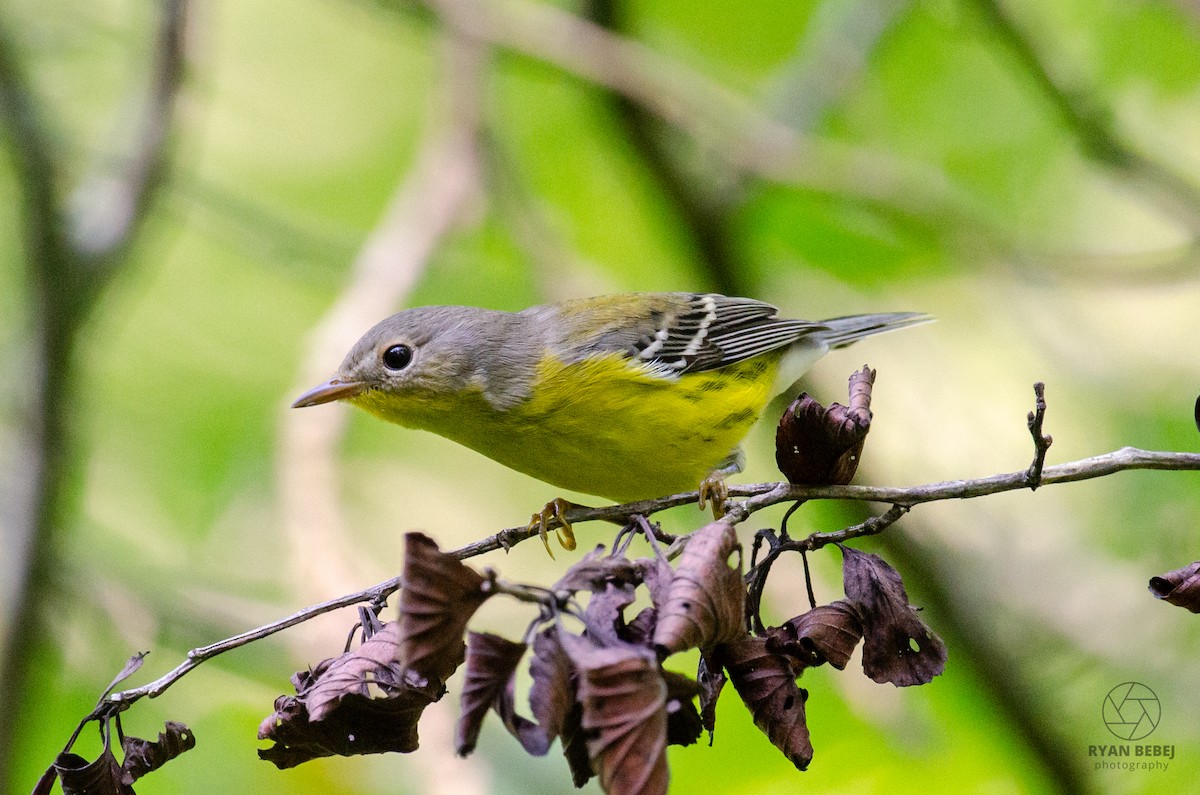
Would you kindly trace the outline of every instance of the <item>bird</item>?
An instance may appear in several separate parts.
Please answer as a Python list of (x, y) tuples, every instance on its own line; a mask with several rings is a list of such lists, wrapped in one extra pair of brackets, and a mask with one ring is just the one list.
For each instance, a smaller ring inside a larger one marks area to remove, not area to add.
[[(466, 306), (424, 306), (399, 311), (370, 328), (349, 351), (333, 377), (302, 394), (292, 405), (297, 409), (341, 400), (401, 426), (433, 432), (555, 487), (624, 503), (701, 489), (701, 508), (707, 491), (723, 501), (723, 477), (741, 471), (744, 459), (740, 444), (772, 398), (792, 385), (824, 354), (872, 335), (930, 321), (929, 315), (913, 312), (860, 314), (815, 321), (780, 318), (776, 306), (758, 300), (710, 293), (640, 292), (571, 299), (511, 312)], [(558, 497), (530, 520), (549, 550), (547, 527), (557, 525), (561, 545), (572, 550), (575, 541), (565, 514), (574, 505)]]

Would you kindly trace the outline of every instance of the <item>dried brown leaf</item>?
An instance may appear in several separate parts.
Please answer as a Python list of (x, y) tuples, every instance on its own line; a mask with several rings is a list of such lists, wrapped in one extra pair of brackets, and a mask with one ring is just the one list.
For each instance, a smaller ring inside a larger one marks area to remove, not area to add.
[(690, 536), (670, 585), (666, 602), (659, 607), (653, 641), (661, 657), (696, 647), (705, 649), (736, 638), (743, 634), (742, 623), (746, 591), (742, 581), (742, 549), (732, 525), (718, 520), (698, 530)]
[(1149, 579), (1149, 589), (1154, 596), (1171, 604), (1182, 607), (1194, 613), (1200, 613), (1200, 560), (1183, 567)]
[(800, 770), (805, 770), (812, 758), (813, 750), (806, 722), (805, 705), (808, 693), (795, 684), (795, 672), (788, 658), (768, 652), (765, 638), (743, 635), (742, 639), (722, 646), (723, 661), (731, 682), (751, 713), (755, 724), (786, 757)]
[(589, 599), (584, 614), (584, 622), (589, 636), (598, 641), (599, 645), (612, 645), (618, 643), (626, 633), (623, 610), (636, 600), (636, 592), (633, 585), (610, 582), (598, 586)]
[(195, 747), (195, 736), (186, 725), (173, 721), (166, 721), (164, 732), (160, 732), (157, 741), (150, 741), (132, 736), (123, 738), (122, 745), (124, 754), (123, 771), (123, 783), (131, 784), (139, 778), (159, 768), (179, 755)]
[(601, 544), (589, 552), (564, 572), (563, 576), (552, 586), (551, 590), (577, 592), (582, 590), (603, 591), (607, 583), (638, 585), (641, 581), (641, 573), (634, 562), (621, 555), (604, 555), (605, 547)]
[(910, 604), (900, 574), (878, 556), (840, 545), (844, 556), (843, 569), (844, 588), (847, 600), (854, 605), (861, 619), (864, 638), (863, 657), (864, 672), (875, 682), (889, 682), (897, 686), (908, 686), (928, 683), (935, 676), (943, 672), (947, 658), (946, 648), (940, 638), (927, 627)]
[[(481, 726), (488, 709), (495, 706), (502, 715), (504, 711), (499, 702), (504, 698), (507, 685), (512, 681), (515, 671), (527, 648), (525, 644), (513, 642), (495, 634), (468, 632), (465, 676), (460, 698), (461, 714), (456, 726), (455, 747), (459, 756), (466, 756), (474, 750)], [(516, 717), (510, 703), (508, 707), (509, 716)]]
[(563, 633), (559, 638), (579, 674), (578, 695), (583, 708), (582, 723), (593, 768), (598, 771), (602, 788), (611, 795), (643, 795), (666, 794), (669, 777), (666, 758), (667, 734), (666, 696), (667, 688), (654, 655), (646, 649), (630, 644), (602, 647), (591, 640)]
[(581, 788), (595, 775), (588, 747), (587, 734), (582, 726), (583, 707), (580, 703), (574, 702), (565, 717), (560, 736), (563, 752), (575, 787)]
[[(427, 680), (411, 673), (406, 677), (404, 664), (400, 658), (400, 625), (396, 622), (389, 622), (364, 641), (358, 648), (336, 657), (325, 660), (311, 671), (298, 673), (293, 679), (299, 695), (304, 701), (310, 720), (322, 721), (330, 711), (336, 709), (342, 698), (353, 694), (368, 698), (379, 693), (387, 694), (406, 685), (426, 686)], [(442, 685), (439, 679), (431, 690), (439, 694)]]
[(674, 579), (675, 571), (664, 557), (642, 558), (634, 561), (641, 575), (641, 580), (645, 585), (648, 591), (652, 602), (655, 607), (661, 607), (668, 600), (671, 583)]
[(711, 658), (702, 653), (698, 665), (697, 681), (701, 688), (699, 703), (700, 709), (701, 726), (709, 733), (709, 745), (712, 745), (716, 716), (716, 706), (721, 692), (727, 680), (719, 660)]
[(258, 751), (260, 758), (271, 762), (281, 769), (291, 768), (315, 758), (334, 755), (346, 756), (390, 752), (408, 753), (418, 748), (417, 722), (425, 707), (434, 700), (422, 689), (406, 688), (393, 692), (388, 698), (369, 698), (356, 694), (347, 695), (339, 701), (338, 706), (318, 722), (311, 721), (301, 697), (281, 696), (275, 701), (275, 711), (261, 723), (258, 738), (275, 741), (275, 745)]
[[(545, 738), (544, 747), (548, 748), (555, 737), (561, 738), (563, 753), (568, 763), (574, 785), (580, 788), (594, 775), (588, 753), (582, 725), (582, 708), (575, 698), (576, 688), (574, 667), (560, 641), (561, 631), (555, 626), (550, 626), (536, 635), (533, 642), (533, 657), (530, 664), (530, 672), (533, 682), (530, 692), (530, 707)], [(526, 751), (534, 753), (526, 744)]]
[(400, 616), (400, 656), (406, 667), (429, 679), (446, 680), (463, 661), (465, 654), (464, 631), (468, 621), (488, 595), (483, 588), (484, 578), (451, 555), (440, 552), (435, 542), (423, 534), (411, 532), (405, 535), (405, 556), (399, 604)]
[(863, 634), (861, 621), (854, 606), (846, 601), (840, 600), (827, 605), (821, 605), (776, 627), (769, 629), (767, 635), (769, 651), (789, 655), (806, 666), (818, 666), (827, 662), (840, 670), (844, 669)]
[(689, 676), (674, 671), (664, 670), (660, 672), (667, 687), (666, 703), (667, 723), (667, 741), (669, 745), (687, 746), (695, 743), (703, 730), (701, 718), (694, 701), (702, 692), (701, 686)]
[(533, 641), (533, 655), (530, 665), (532, 683), (529, 696), (530, 707), (535, 719), (547, 736), (548, 742), (560, 735), (567, 714), (575, 702), (575, 689), (572, 683), (573, 669), (571, 662), (559, 640), (559, 629), (551, 625), (537, 634)]
[(620, 634), (621, 639), (634, 644), (651, 647), (655, 628), (657, 621), (657, 610), (653, 607), (645, 607), (630, 621), (625, 625), (624, 629)]
[(776, 458), (779, 469), (791, 483), (805, 485), (843, 485), (849, 483), (857, 470), (865, 440), (871, 424), (870, 399), (875, 372), (866, 367), (851, 376), (849, 386), (850, 396), (849, 407), (835, 403), (826, 408), (806, 393), (802, 393), (786, 410), (777, 427), (776, 440)]
[(446, 692), (442, 679), (428, 678), (404, 667), (399, 658), (399, 624), (395, 621), (384, 625), (355, 650), (324, 660), (309, 671), (298, 672), (292, 679), (298, 695), (278, 697), (274, 712), (261, 723), (258, 738), (273, 740), (276, 745), (258, 752), (261, 757), (284, 769), (321, 756), (378, 753), (390, 751), (411, 752), (418, 747), (417, 721), (425, 707)]
[(97, 759), (91, 762), (72, 752), (64, 752), (57, 755), (52, 769), (57, 773), (64, 795), (135, 795), (132, 786), (124, 781), (124, 773), (113, 755), (107, 741), (103, 751)]

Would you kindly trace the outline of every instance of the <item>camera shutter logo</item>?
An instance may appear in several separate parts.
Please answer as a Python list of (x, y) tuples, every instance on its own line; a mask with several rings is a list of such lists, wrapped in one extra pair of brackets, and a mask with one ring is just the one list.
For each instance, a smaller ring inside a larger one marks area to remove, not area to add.
[(1151, 734), (1158, 725), (1161, 715), (1161, 705), (1155, 693), (1147, 686), (1134, 682), (1127, 682), (1116, 686), (1107, 695), (1104, 700), (1102, 713), (1104, 722), (1111, 733), (1122, 740), (1129, 741), (1141, 740)]

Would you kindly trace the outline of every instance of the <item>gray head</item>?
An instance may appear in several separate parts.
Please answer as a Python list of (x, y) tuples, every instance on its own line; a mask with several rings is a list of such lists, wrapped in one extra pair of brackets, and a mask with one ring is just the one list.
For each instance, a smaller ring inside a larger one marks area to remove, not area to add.
[[(303, 394), (293, 403), (293, 407), (306, 407), (344, 399), (403, 424), (405, 414), (436, 404), (449, 404), (473, 385), (493, 403), (498, 395), (506, 395), (515, 372), (512, 339), (521, 337), (522, 315), (464, 306), (426, 306), (402, 311), (376, 324), (351, 348), (334, 377)], [(529, 372), (521, 368), (520, 376)]]

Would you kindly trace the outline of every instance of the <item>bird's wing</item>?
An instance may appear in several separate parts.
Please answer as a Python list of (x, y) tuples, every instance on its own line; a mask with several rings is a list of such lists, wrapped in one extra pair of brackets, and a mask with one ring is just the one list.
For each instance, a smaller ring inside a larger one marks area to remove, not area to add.
[(590, 335), (587, 353), (619, 351), (643, 363), (656, 374), (671, 377), (686, 373), (720, 368), (790, 344), (813, 332), (825, 329), (819, 322), (778, 319), (776, 307), (756, 300), (711, 294), (661, 293), (611, 297), (589, 307), (588, 329), (577, 328), (575, 333)]

